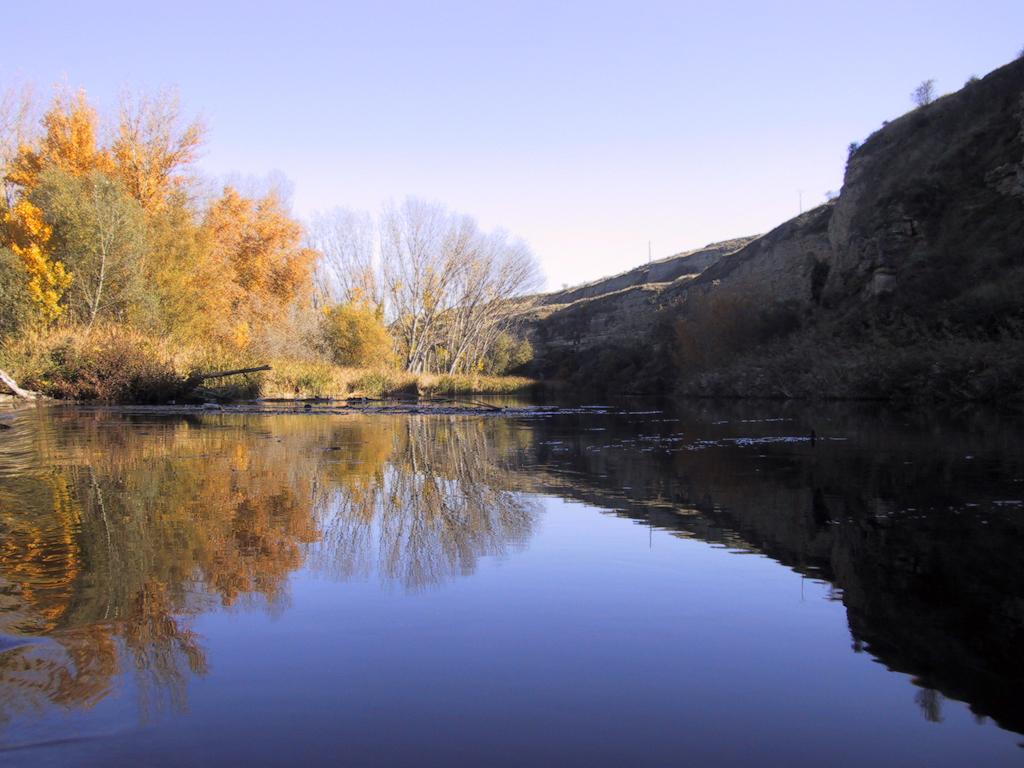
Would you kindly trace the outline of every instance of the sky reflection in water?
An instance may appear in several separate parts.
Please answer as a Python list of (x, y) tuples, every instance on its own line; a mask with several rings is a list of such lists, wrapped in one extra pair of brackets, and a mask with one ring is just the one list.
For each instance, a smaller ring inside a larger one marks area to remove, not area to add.
[[(540, 419), (449, 417), (160, 417), (64, 409), (22, 413), (0, 447), (0, 761), (12, 765), (197, 764), (566, 765), (769, 764), (1009, 764), (1020, 760), (1024, 712), (1018, 701), (1024, 595), (1019, 566), (1024, 464), (1019, 428), (988, 414), (965, 411), (941, 425), (846, 407), (796, 411), (760, 405), (661, 413), (648, 408)], [(814, 446), (804, 439), (812, 425), (822, 437)]]

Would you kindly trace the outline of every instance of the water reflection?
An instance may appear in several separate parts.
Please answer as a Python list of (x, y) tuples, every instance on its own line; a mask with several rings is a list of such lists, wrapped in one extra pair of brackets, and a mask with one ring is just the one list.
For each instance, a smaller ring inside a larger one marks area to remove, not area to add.
[[(1019, 690), (1024, 678), (1024, 571), (1019, 566), (1024, 543), (1024, 436), (1019, 415), (967, 408), (937, 417), (849, 405), (718, 404), (687, 408), (666, 418), (646, 416), (602, 425), (602, 431), (581, 430), (569, 423), (551, 428), (536, 471), (543, 488), (690, 536), (745, 552), (763, 553), (809, 577), (830, 582), (846, 609), (854, 652), (868, 651), (888, 667), (912, 675), (920, 689), (912, 695), (926, 720), (941, 723), (943, 697), (967, 702), (978, 717), (992, 717), (1004, 728), (1024, 733), (1024, 707)], [(813, 429), (824, 438), (813, 445), (803, 438)], [(745, 441), (753, 435), (765, 442)]]
[(281, 417), (248, 422), (226, 419), (152, 421), (107, 413), (80, 416), (43, 412), (19, 426), (0, 458), (0, 634), (23, 644), (0, 654), (0, 721), (49, 706), (89, 708), (109, 694), (119, 674), (133, 675), (143, 713), (185, 707), (188, 678), (205, 673), (208, 663), (201, 638), (191, 628), (192, 618), (213, 608), (256, 607), (279, 614), (287, 607), (289, 575), (305, 564), (337, 578), (376, 575), (406, 588), (419, 589), (474, 570), (477, 559), (524, 545), (536, 519), (536, 504), (514, 490), (509, 460), (528, 443), (529, 432), (464, 420), (392, 418), (313, 420)]
[[(400, 593), (426, 591), (474, 572), (483, 557), (507, 555), (525, 547), (540, 527), (537, 493), (569, 499), (739, 552), (760, 553), (832, 588), (831, 597), (845, 606), (853, 653), (868, 652), (888, 667), (914, 676), (906, 699), (928, 722), (944, 722), (946, 699), (966, 701), (978, 717), (991, 717), (1004, 728), (1024, 733), (1019, 690), (1024, 677), (1024, 573), (1017, 564), (1024, 539), (1024, 438), (1016, 420), (971, 410), (920, 423), (901, 413), (763, 405), (703, 407), (674, 414), (574, 415), (535, 421), (457, 417), (233, 417), (209, 414), (186, 419), (49, 409), (22, 415), (0, 446), (0, 725), (20, 716), (95, 707), (129, 677), (144, 715), (187, 708), (189, 681), (206, 674), (213, 662), (195, 625), (198, 616), (219, 611), (254, 610), (286, 615), (292, 574), (304, 569), (335, 580), (374, 580)], [(803, 439), (813, 428), (820, 437), (815, 445)]]
[(516, 458), (529, 446), (530, 432), (505, 423), (488, 423), (478, 420), (421, 418), (389, 421), (387, 433), (368, 423), (363, 428), (389, 439), (388, 453), (376, 462), (366, 462), (359, 442), (346, 443), (357, 449), (357, 458), (350, 457), (344, 441), (336, 448), (340, 455), (335, 465), (345, 474), (328, 488), (324, 504), (318, 508), (322, 540), (312, 550), (311, 564), (339, 578), (377, 576), (411, 589), (439, 583), (459, 574), (471, 574), (479, 556), (498, 555), (527, 543), (536, 518), (537, 504), (511, 490), (519, 479), (513, 473)]

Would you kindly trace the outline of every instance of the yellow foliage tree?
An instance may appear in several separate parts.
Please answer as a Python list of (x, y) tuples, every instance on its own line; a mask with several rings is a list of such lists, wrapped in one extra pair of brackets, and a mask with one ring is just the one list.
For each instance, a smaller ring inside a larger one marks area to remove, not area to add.
[(339, 304), (325, 309), (322, 330), (324, 351), (339, 365), (356, 367), (369, 366), (390, 366), (395, 362), (394, 343), (383, 320), (381, 312), (365, 302), (356, 301), (345, 304)]
[(65, 268), (62, 262), (52, 259), (47, 249), (53, 230), (44, 220), (42, 211), (23, 197), (4, 215), (6, 235), (11, 248), (21, 259), (28, 275), (28, 290), (32, 300), (47, 321), (55, 320), (62, 312), (60, 301), (72, 281), (72, 276)]
[(202, 225), (208, 257), (218, 268), (221, 278), (209, 283), (203, 293), (207, 313), (221, 321), (230, 316), (229, 340), (236, 346), (246, 346), (257, 330), (267, 328), (282, 317), (282, 310), (290, 304), (307, 300), (311, 289), (311, 269), (318, 253), (302, 245), (303, 230), (300, 224), (289, 216), (278, 196), (272, 193), (257, 200), (244, 197), (232, 187), (226, 187), (221, 197), (210, 208)]
[(205, 136), (205, 128), (198, 119), (181, 128), (179, 101), (174, 94), (165, 93), (151, 98), (126, 96), (121, 107), (117, 136), (111, 147), (112, 160), (117, 174), (123, 181), (129, 193), (138, 200), (146, 211), (151, 212), (162, 208), (181, 186), (183, 179), (183, 172), (197, 157)]
[(47, 168), (57, 168), (76, 177), (94, 170), (111, 171), (113, 167), (108, 152), (97, 145), (98, 114), (89, 103), (83, 90), (73, 95), (65, 91), (57, 94), (50, 108), (42, 118), (44, 133), (38, 146), (21, 146), (7, 180), (28, 190), (35, 186), (42, 171)]

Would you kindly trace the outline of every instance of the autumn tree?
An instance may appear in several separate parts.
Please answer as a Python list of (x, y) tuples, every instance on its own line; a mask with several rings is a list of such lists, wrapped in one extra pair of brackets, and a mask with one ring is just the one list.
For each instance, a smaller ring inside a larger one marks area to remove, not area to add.
[(196, 160), (205, 136), (205, 128), (198, 119), (184, 124), (177, 95), (169, 91), (153, 97), (125, 95), (122, 100), (116, 137), (111, 147), (112, 162), (117, 176), (122, 180), (128, 191), (148, 213), (161, 208), (184, 183), (189, 166)]
[(68, 292), (67, 303), (73, 320), (91, 325), (100, 317), (126, 321), (134, 304), (142, 299), (142, 267), (145, 248), (142, 208), (126, 192), (122, 185), (96, 169), (77, 177), (56, 167), (45, 171), (39, 176), (30, 198), (31, 203), (46, 212), (47, 223), (52, 227), (52, 250), (59, 262), (68, 265), (75, 277)]
[(207, 308), (223, 318), (232, 318), (231, 339), (236, 346), (246, 346), (260, 329), (266, 329), (279, 319), (289, 304), (306, 300), (309, 294), (311, 271), (317, 253), (303, 245), (303, 228), (289, 215), (275, 192), (256, 200), (244, 197), (228, 186), (207, 212), (202, 227), (210, 257), (223, 275), (221, 283), (208, 286)]
[(3, 194), (0, 198), (0, 209), (9, 208), (14, 205), (17, 187), (7, 180), (21, 147), (31, 144), (37, 129), (33, 116), (35, 100), (33, 90), (30, 85), (24, 84), (18, 87), (9, 87), (0, 92), (0, 182), (3, 188)]
[(290, 214), (282, 196), (276, 193), (244, 195), (230, 187), (205, 207), (196, 203), (191, 173), (205, 134), (201, 121), (184, 119), (174, 93), (124, 97), (109, 144), (100, 141), (99, 116), (82, 91), (60, 90), (33, 130), (31, 92), (8, 89), (0, 93), (0, 164), (4, 185), (0, 203), (0, 271), (5, 277), (5, 310), (0, 321), (5, 332), (23, 325), (26, 296), (32, 316), (89, 325), (102, 319), (130, 324), (138, 329), (201, 344), (247, 350), (257, 340), (270, 352), (269, 339), (276, 338), (274, 350), (294, 351), (301, 322), (314, 329), (319, 318), (307, 309), (314, 252), (303, 245), (304, 229)]
[(167, 196), (157, 210), (148, 212), (146, 224), (147, 241), (145, 274), (147, 283), (147, 300), (136, 309), (135, 320), (143, 329), (189, 343), (208, 338), (212, 324), (225, 324), (225, 316), (214, 317), (205, 313), (209, 306), (209, 297), (226, 278), (223, 271), (214, 259), (209, 258), (203, 231), (191, 201), (184, 190), (176, 190)]
[(94, 170), (110, 171), (112, 167), (109, 153), (98, 145), (98, 114), (88, 101), (83, 90), (73, 94), (67, 91), (61, 91), (55, 97), (50, 108), (42, 118), (43, 135), (36, 144), (25, 144), (21, 146), (8, 174), (8, 180), (28, 191), (35, 187), (42, 172), (47, 169), (56, 169), (74, 176), (80, 176)]
[(53, 257), (51, 239), (54, 229), (45, 221), (43, 211), (29, 200), (21, 198), (3, 216), (3, 240), (21, 260), (24, 271), (24, 285), (30, 299), (42, 317), (48, 321), (56, 320), (63, 312), (61, 300), (74, 278), (61, 261)]
[(44, 212), (20, 195), (34, 184), (43, 165), (48, 162), (57, 162), (72, 166), (95, 149), (96, 116), (84, 101), (84, 95), (73, 101), (68, 94), (59, 95), (42, 121), (45, 132), (37, 147), (31, 121), (33, 98), (31, 88), (25, 86), (0, 93), (0, 170), (3, 174), (4, 193), (0, 208), (0, 247), (5, 246), (21, 260), (21, 274), (8, 259), (5, 269), (9, 283), (4, 293), (9, 294), (5, 325), (14, 324), (14, 316), (29, 319), (19, 308), (24, 306), (23, 300), (26, 296), (36, 314), (48, 321), (55, 320), (63, 312), (60, 302), (72, 279), (64, 264), (52, 257), (50, 242), (53, 230), (45, 220)]

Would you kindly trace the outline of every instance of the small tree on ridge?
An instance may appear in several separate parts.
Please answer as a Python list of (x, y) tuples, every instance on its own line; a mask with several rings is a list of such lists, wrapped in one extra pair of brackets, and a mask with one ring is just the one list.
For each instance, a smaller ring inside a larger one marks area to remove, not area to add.
[(912, 92), (911, 97), (914, 103), (918, 107), (922, 107), (931, 103), (934, 99), (934, 85), (935, 81), (932, 78), (924, 81)]

